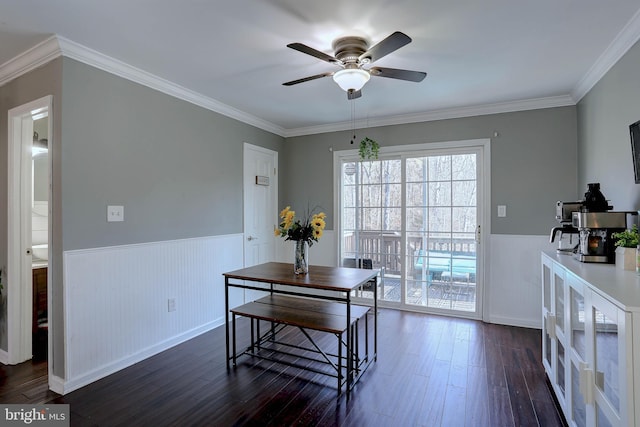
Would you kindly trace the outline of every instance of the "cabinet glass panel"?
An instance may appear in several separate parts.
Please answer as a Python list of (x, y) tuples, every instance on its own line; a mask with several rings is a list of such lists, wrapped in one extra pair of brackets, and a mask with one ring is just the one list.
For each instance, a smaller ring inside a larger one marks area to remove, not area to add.
[(571, 346), (578, 354), (583, 361), (586, 360), (585, 355), (585, 328), (584, 297), (574, 289), (570, 288), (570, 309), (571, 317), (570, 315), (571, 326), (570, 324), (571, 332)]
[(564, 322), (564, 281), (560, 276), (555, 275), (555, 298), (556, 304), (555, 308), (556, 320), (556, 324), (564, 334), (565, 331)]
[(565, 394), (565, 350), (563, 345), (558, 341), (557, 344), (557, 383), (561, 390), (563, 397)]
[(549, 266), (543, 264), (543, 301), (544, 307), (549, 313), (551, 310), (551, 270)]
[(571, 389), (572, 415), (572, 419), (576, 426), (581, 427), (586, 426), (586, 407), (583, 396), (580, 392), (579, 381), (579, 372), (575, 365), (572, 362), (571, 367), (571, 381), (572, 385)]
[(594, 307), (593, 311), (595, 330), (595, 350), (596, 360), (595, 382), (597, 387), (605, 396), (616, 410), (619, 414), (619, 366), (618, 343), (619, 338), (618, 331), (618, 326), (615, 320), (609, 318), (603, 313)]
[(547, 323), (547, 319), (546, 315), (543, 319), (544, 325), (543, 324), (544, 340), (544, 359), (548, 365), (548, 367), (551, 367), (552, 356), (551, 355), (551, 338), (547, 332), (548, 328)]

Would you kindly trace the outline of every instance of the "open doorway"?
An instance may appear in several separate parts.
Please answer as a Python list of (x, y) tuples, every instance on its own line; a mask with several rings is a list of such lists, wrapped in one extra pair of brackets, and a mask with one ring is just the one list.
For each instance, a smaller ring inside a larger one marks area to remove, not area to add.
[(6, 275), (7, 289), (7, 356), (9, 364), (16, 364), (32, 359), (50, 361), (50, 335), (48, 317), (51, 310), (51, 282), (48, 270), (51, 235), (51, 158), (49, 151), (51, 147), (52, 123), (50, 119), (53, 97), (47, 96), (9, 111), (8, 212), (8, 258)]

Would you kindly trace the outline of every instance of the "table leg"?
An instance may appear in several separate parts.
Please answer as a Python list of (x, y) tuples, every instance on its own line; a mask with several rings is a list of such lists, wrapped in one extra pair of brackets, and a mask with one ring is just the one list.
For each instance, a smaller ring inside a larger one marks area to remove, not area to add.
[(378, 328), (377, 319), (378, 312), (377, 308), (377, 304), (378, 282), (378, 278), (376, 275), (375, 279), (374, 294), (374, 348), (374, 361), (377, 361), (377, 326)]
[[(250, 345), (251, 353), (255, 353), (254, 347), (255, 343), (255, 339), (254, 320), (252, 317), (250, 322), (251, 332), (251, 343)], [(259, 320), (255, 319), (255, 320), (259, 322)]]
[(359, 326), (359, 321), (357, 318), (354, 324), (354, 336), (355, 348), (354, 361), (356, 372), (358, 372), (359, 365), (360, 361), (359, 354), (359, 330), (358, 332)]
[(232, 355), (233, 362), (233, 366), (236, 367), (236, 356), (237, 352), (236, 347), (236, 317), (234, 313), (232, 316), (233, 342), (233, 357)]
[(351, 337), (352, 333), (350, 324), (351, 310), (351, 301), (350, 294), (348, 291), (347, 295), (346, 312), (346, 323), (347, 321), (346, 330), (346, 347), (346, 359), (347, 365), (346, 380), (347, 398), (349, 398), (352, 382), (353, 365), (352, 352), (352, 346)]
[(365, 314), (364, 318), (365, 322), (365, 356), (364, 356), (366, 361), (369, 362), (369, 350), (368, 323), (368, 314)]
[(256, 323), (257, 335), (257, 341), (256, 346), (258, 350), (259, 351), (261, 347), (261, 337), (262, 337), (260, 329), (260, 321), (258, 318)]
[(229, 278), (225, 276), (225, 313), (224, 311), (225, 318), (225, 322), (226, 344), (226, 360), (227, 368), (229, 368), (230, 352), (230, 348), (229, 325)]
[(341, 338), (342, 338), (341, 334), (337, 334), (338, 350), (338, 359), (337, 357), (338, 365), (337, 369), (338, 385), (338, 395), (340, 395), (342, 388), (343, 377), (342, 374), (342, 345)]

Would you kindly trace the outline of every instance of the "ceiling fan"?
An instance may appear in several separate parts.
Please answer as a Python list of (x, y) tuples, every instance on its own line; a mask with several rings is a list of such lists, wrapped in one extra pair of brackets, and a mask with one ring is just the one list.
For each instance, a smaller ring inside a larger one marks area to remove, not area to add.
[(320, 78), (332, 76), (334, 81), (346, 92), (348, 99), (356, 99), (362, 95), (361, 90), (365, 83), (373, 76), (385, 77), (415, 82), (420, 82), (426, 77), (426, 73), (422, 72), (399, 69), (380, 67), (362, 68), (366, 65), (370, 64), (404, 46), (412, 41), (410, 37), (401, 32), (396, 31), (372, 47), (368, 47), (368, 43), (364, 38), (354, 36), (344, 37), (334, 40), (332, 46), (336, 56), (332, 56), (300, 43), (290, 43), (287, 47), (315, 57), (322, 60), (341, 67), (343, 69), (333, 72), (328, 72), (307, 77), (283, 83), (286, 87)]

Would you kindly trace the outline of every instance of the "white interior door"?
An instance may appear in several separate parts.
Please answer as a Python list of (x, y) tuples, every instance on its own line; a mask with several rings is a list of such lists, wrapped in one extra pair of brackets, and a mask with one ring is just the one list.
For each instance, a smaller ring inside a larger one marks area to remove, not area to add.
[[(274, 232), (277, 222), (277, 190), (278, 186), (277, 173), (277, 152), (249, 144), (244, 144), (244, 263), (246, 267), (275, 260), (275, 239)], [(245, 296), (246, 301), (254, 300), (257, 295), (248, 290)]]

